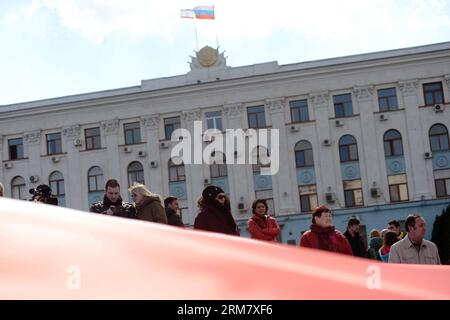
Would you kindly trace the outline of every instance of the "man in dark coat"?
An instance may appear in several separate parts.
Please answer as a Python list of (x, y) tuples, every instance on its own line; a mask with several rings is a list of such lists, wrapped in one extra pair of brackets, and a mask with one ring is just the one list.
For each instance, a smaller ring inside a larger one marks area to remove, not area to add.
[(164, 199), (165, 210), (167, 218), (168, 224), (171, 225), (175, 226), (184, 227), (181, 216), (176, 212), (179, 210), (179, 203), (177, 198), (172, 196), (169, 196)]
[(220, 187), (214, 186), (208, 186), (202, 191), (202, 196), (198, 202), (198, 204), (200, 211), (195, 220), (194, 225), (194, 229), (198, 229), (215, 232), (223, 233), (233, 235), (239, 235), (239, 231), (236, 223), (231, 213), (230, 202), (224, 191)]
[(136, 212), (135, 208), (132, 204), (123, 201), (120, 195), (120, 186), (117, 180), (111, 179), (106, 182), (105, 187), (105, 191), (104, 200), (96, 203), (92, 204), (89, 211), (94, 213), (105, 214), (109, 215), (129, 218), (133, 218), (136, 216)]
[(368, 256), (367, 255), (366, 247), (359, 233), (360, 226), (360, 222), (358, 218), (354, 216), (353, 216), (349, 219), (348, 223), (347, 230), (344, 234), (350, 244), (351, 248), (352, 248), (353, 256), (364, 257)]

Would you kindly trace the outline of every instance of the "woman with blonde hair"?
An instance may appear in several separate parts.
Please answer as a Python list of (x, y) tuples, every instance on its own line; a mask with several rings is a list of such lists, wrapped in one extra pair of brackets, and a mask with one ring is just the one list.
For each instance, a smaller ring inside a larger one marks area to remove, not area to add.
[(137, 214), (135, 219), (142, 220), (152, 222), (156, 222), (160, 223), (167, 224), (167, 219), (164, 207), (162, 204), (161, 197), (157, 194), (152, 193), (147, 189), (145, 185), (136, 183), (128, 189), (131, 194), (136, 207)]

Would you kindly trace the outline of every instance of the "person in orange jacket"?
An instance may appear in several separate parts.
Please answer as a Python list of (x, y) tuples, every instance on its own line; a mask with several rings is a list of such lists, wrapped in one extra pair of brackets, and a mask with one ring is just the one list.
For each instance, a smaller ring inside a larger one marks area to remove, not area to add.
[(247, 222), (249, 231), (251, 235), (252, 239), (256, 239), (269, 241), (278, 242), (278, 236), (280, 232), (280, 228), (275, 218), (268, 215), (268, 206), (266, 200), (258, 199), (253, 202), (252, 207), (253, 216)]

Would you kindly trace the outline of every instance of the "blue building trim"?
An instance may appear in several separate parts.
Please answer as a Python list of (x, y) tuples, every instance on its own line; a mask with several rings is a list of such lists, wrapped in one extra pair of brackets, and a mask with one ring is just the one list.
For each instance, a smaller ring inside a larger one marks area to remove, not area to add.
[(313, 165), (312, 167), (307, 167), (297, 168), (296, 170), (297, 178), (297, 182), (299, 186), (316, 184), (315, 170)]
[(268, 190), (272, 189), (272, 179), (270, 175), (261, 175), (258, 173), (254, 173), (253, 180), (254, 178), (254, 190), (257, 191), (264, 190)]
[(343, 181), (359, 179), (361, 178), (360, 171), (359, 161), (353, 161), (351, 162), (347, 162), (341, 163), (341, 176)]
[(403, 156), (398, 156), (386, 157), (385, 161), (386, 165), (387, 175), (391, 176), (392, 175), (404, 174), (406, 172), (405, 169), (405, 165), (404, 156), (402, 155)]
[(433, 152), (433, 169), (436, 170), (450, 169), (450, 151), (443, 151), (439, 152)]
[(169, 192), (172, 196), (176, 197), (181, 200), (186, 200), (187, 198), (187, 194), (186, 183), (185, 181), (181, 181), (179, 182), (169, 182)]

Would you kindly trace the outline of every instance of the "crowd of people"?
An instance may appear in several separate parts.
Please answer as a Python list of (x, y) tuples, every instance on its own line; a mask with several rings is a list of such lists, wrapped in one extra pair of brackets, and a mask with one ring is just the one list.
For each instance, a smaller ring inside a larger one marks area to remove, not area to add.
[[(332, 210), (323, 204), (312, 211), (312, 223), (309, 230), (302, 234), (300, 240), (300, 246), (371, 259), (392, 263), (417, 264), (440, 264), (440, 259), (437, 247), (434, 243), (425, 239), (426, 225), (425, 220), (419, 214), (409, 214), (405, 221), (405, 232), (401, 231), (400, 223), (395, 220), (389, 221), (386, 228), (381, 231), (374, 229), (370, 231), (369, 247), (365, 245), (360, 233), (360, 222), (358, 218), (353, 216), (348, 220), (346, 232), (342, 233), (335, 228), (332, 221)], [(179, 207), (178, 198), (171, 196), (167, 197), (163, 200), (161, 196), (150, 191), (145, 185), (137, 183), (128, 188), (134, 203), (124, 202), (120, 195), (120, 185), (116, 179), (109, 179), (105, 185), (104, 199), (91, 205), (89, 211), (94, 213), (172, 225), (179, 227), (184, 227), (181, 217), (178, 213)], [(240, 232), (236, 222), (231, 212), (230, 200), (224, 190), (217, 186), (210, 185), (205, 188), (197, 203), (198, 211), (194, 224), (194, 229), (239, 236)], [(273, 242), (279, 242), (280, 228), (273, 213), (269, 212), (268, 203), (263, 199), (256, 199), (252, 205), (252, 215), (247, 222), (248, 230), (252, 239)], [(57, 205), (57, 198), (52, 195), (50, 187), (46, 185), (40, 185), (36, 188), (30, 189), (31, 201)], [(0, 196), (4, 196), (4, 187), (0, 182)]]

